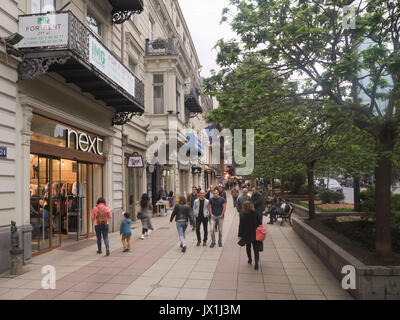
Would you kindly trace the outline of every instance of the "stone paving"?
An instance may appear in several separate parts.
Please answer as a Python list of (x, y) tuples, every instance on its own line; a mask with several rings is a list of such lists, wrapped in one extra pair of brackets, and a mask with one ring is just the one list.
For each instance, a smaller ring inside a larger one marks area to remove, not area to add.
[[(122, 246), (118, 232), (110, 235), (111, 256), (107, 257), (94, 254), (97, 248), (95, 239), (82, 240), (78, 243), (63, 247), (33, 258), (33, 263), (24, 267), (27, 272), (20, 276), (12, 278), (6, 275), (0, 276), (0, 299), (55, 300), (196, 300), (301, 300), (352, 299), (350, 295), (341, 288), (340, 284), (323, 264), (288, 225), (268, 225), (265, 218), (264, 223), (267, 229), (267, 237), (264, 243), (264, 251), (260, 253), (260, 270), (254, 270), (254, 266), (248, 265), (246, 251), (237, 245), (238, 213), (233, 207), (231, 198), (228, 193), (228, 208), (224, 223), (223, 247), (196, 247), (197, 237), (189, 226), (186, 234), (188, 250), (184, 253), (180, 251), (177, 231), (174, 223), (169, 223), (169, 217), (158, 217), (153, 219), (154, 230), (146, 240), (140, 240), (141, 224), (134, 224), (132, 247), (132, 253), (122, 253)], [(41, 290), (42, 273), (41, 268), (45, 265), (52, 265), (56, 267), (56, 290)], [(83, 240), (88, 242), (82, 245)]]

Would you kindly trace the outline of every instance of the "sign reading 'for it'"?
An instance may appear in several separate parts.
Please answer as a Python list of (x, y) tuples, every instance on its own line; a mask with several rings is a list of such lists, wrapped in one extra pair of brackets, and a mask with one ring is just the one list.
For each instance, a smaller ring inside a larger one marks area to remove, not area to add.
[(142, 168), (144, 167), (143, 158), (141, 155), (136, 152), (135, 152), (128, 158), (128, 162), (127, 167), (130, 168)]

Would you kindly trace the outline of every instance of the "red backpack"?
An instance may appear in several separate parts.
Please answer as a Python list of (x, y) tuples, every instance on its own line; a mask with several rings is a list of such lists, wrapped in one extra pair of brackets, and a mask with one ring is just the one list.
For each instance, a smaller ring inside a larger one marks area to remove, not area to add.
[(259, 225), (256, 230), (256, 240), (259, 241), (264, 241), (266, 236), (266, 229), (262, 226), (264, 225)]
[(107, 209), (106, 207), (102, 207), (104, 208), (98, 210), (97, 217), (96, 216), (97, 221), (97, 225), (106, 225), (107, 223), (108, 214), (107, 213)]

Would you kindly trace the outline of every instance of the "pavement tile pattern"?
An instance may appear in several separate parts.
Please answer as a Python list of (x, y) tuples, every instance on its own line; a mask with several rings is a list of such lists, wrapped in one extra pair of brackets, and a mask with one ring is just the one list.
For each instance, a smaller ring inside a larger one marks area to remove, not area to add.
[[(75, 251), (73, 247), (56, 249), (50, 252), (33, 258), (32, 263), (24, 267), (25, 273), (17, 277), (12, 277), (6, 274), (0, 275), (0, 300), (10, 299), (15, 300), (204, 300), (347, 300), (352, 298), (317, 257), (288, 225), (269, 225), (264, 221), (267, 231), (267, 236), (264, 242), (264, 251), (260, 253), (260, 270), (254, 270), (254, 264), (249, 266), (245, 248), (237, 245), (237, 234), (239, 222), (238, 212), (233, 208), (231, 196), (228, 192), (228, 206), (224, 224), (223, 247), (209, 248), (210, 240), (207, 247), (196, 247), (197, 239), (194, 231), (189, 227), (186, 232), (187, 250), (184, 254), (180, 251), (178, 235), (174, 223), (169, 223), (169, 217), (157, 217), (153, 219), (154, 231), (144, 240), (140, 240), (141, 222), (134, 224), (131, 252), (123, 253), (119, 233), (109, 234), (111, 256), (96, 255), (96, 243), (86, 246), (79, 245)], [(43, 276), (40, 269), (45, 265), (53, 265), (56, 269), (56, 290), (43, 290), (41, 284)]]

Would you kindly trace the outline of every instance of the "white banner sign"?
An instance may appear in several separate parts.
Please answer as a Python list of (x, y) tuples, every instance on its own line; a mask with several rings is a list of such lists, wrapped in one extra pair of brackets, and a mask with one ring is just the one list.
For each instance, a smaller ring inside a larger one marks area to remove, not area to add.
[(89, 62), (98, 69), (104, 74), (133, 96), (135, 96), (135, 78), (122, 63), (121, 63), (107, 50), (104, 47), (93, 35), (89, 35)]
[(127, 167), (130, 168), (142, 168), (144, 167), (143, 158), (142, 156), (135, 152), (128, 158), (128, 162)]
[(19, 48), (27, 48), (53, 46), (64, 46), (68, 44), (68, 13), (62, 13), (58, 14), (52, 14), (36, 16), (21, 16), (19, 19), (19, 33), (24, 37), (18, 45)]

